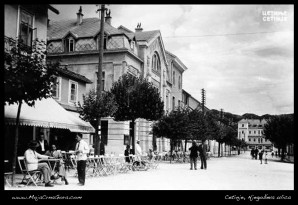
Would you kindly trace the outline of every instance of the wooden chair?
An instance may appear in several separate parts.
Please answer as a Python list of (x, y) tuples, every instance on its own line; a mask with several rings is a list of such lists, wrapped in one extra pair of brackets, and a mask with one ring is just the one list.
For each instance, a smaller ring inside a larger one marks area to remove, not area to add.
[[(9, 183), (9, 178), (11, 178), (13, 173), (14, 172), (4, 172), (4, 176), (5, 184), (9, 186), (9, 187), (13, 186)], [(8, 160), (4, 160), (5, 163), (8, 163)]]
[(40, 170), (33, 170), (29, 171), (27, 170), (27, 166), (26, 161), (24, 156), (18, 156), (18, 163), (21, 171), (23, 175), (23, 178), (21, 183), (26, 185), (26, 186), (31, 183), (33, 183), (36, 187), (37, 185), (42, 183), (41, 177), (42, 175)]

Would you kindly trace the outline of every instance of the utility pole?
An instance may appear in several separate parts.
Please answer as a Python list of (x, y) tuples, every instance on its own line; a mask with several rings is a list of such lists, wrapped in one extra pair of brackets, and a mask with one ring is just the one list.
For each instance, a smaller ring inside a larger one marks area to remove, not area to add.
[(205, 114), (205, 109), (206, 101), (205, 94), (206, 96), (206, 92), (203, 87), (202, 92), (202, 107), (203, 117)]
[[(105, 11), (106, 9), (104, 4), (101, 4), (101, 8), (96, 11), (99, 12), (100, 12), (100, 26), (99, 45), (99, 59), (97, 77), (97, 101), (99, 101), (101, 100), (102, 92), (102, 84), (101, 86), (102, 78), (102, 74), (103, 58), (103, 54), (104, 36), (104, 19)], [(99, 134), (100, 118), (98, 118), (97, 120), (96, 118), (95, 137), (95, 144), (94, 151), (95, 155), (99, 155), (100, 149), (100, 139)]]

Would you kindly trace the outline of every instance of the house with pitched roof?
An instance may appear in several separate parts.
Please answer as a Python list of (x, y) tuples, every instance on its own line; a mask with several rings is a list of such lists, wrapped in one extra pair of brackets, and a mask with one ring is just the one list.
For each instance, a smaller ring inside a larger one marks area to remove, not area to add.
[[(134, 32), (122, 26), (116, 28), (112, 26), (112, 17), (108, 14), (105, 18), (104, 27), (104, 49), (102, 75), (102, 86), (103, 90), (109, 90), (114, 82), (125, 73), (146, 78), (159, 90), (161, 98), (165, 101), (167, 89), (171, 94), (171, 89), (168, 83), (166, 82), (168, 65), (169, 54), (167, 55), (163, 42), (161, 34), (159, 30), (145, 31), (141, 28), (141, 24), (138, 25)], [(77, 18), (72, 20), (66, 20), (55, 22), (50, 21), (48, 25), (47, 46), (48, 60), (54, 62), (59, 60), (62, 66), (66, 66), (68, 70), (81, 75), (93, 82), (86, 85), (86, 92), (97, 87), (97, 79), (99, 50), (100, 18), (83, 18), (82, 8), (80, 8), (77, 14)], [(106, 153), (123, 153), (125, 146), (124, 136), (128, 135), (132, 136), (131, 130), (133, 130), (130, 122), (117, 122), (110, 118), (103, 118), (101, 121), (101, 136), (106, 144)], [(166, 149), (166, 142), (158, 143), (159, 139), (154, 139), (150, 132), (152, 123), (143, 119), (139, 119), (136, 123), (135, 130), (135, 139), (130, 138), (130, 144), (134, 143), (136, 139), (140, 139), (140, 144), (144, 151), (148, 151), (149, 147), (157, 143), (164, 144), (164, 147), (158, 146), (161, 151)], [(182, 75), (175, 74), (175, 81), (178, 87), (179, 79)], [(184, 65), (176, 63), (182, 71), (187, 69)], [(175, 101), (181, 100), (183, 94), (179, 94)], [(172, 62), (177, 61), (177, 57), (172, 56)], [(92, 135), (89, 142), (93, 143)], [(182, 83), (182, 78), (179, 82)]]

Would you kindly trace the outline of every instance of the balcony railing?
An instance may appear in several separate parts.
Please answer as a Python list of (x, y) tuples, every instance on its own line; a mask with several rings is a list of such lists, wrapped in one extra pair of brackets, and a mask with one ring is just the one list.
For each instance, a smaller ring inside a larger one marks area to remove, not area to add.
[(6, 52), (12, 51), (10, 50), (18, 44), (18, 47), (22, 53), (31, 53), (32, 49), (33, 48), (29, 46), (22, 43), (21, 40), (16, 41), (18, 40), (5, 36), (4, 37), (4, 48)]

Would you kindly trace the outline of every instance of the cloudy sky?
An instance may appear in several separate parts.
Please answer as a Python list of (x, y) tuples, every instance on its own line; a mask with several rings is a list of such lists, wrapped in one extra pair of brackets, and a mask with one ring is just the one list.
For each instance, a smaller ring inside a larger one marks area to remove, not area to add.
[[(223, 110), (235, 114), (253, 113), (258, 115), (269, 114), (285, 114), (294, 112), (294, 44), (293, 5), (198, 5), (108, 5), (107, 8), (111, 9), (112, 25), (117, 28), (120, 24), (133, 31), (140, 21), (144, 31), (155, 30), (160, 30), (165, 47), (169, 51), (176, 55), (189, 69), (183, 73), (183, 88), (201, 102), (201, 88), (206, 89), (206, 106), (211, 109)], [(59, 10), (60, 14), (49, 13), (50, 20), (75, 19), (79, 6), (82, 6), (84, 18), (95, 17), (99, 16), (96, 5), (82, 5), (52, 5)], [(282, 21), (278, 21), (277, 17), (282, 18)]]

